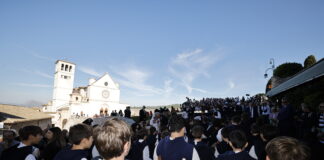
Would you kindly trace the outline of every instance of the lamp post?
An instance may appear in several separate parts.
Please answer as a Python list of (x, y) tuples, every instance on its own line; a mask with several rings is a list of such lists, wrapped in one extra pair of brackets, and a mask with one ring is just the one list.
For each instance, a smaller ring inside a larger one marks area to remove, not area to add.
[(267, 78), (268, 76), (267, 72), (269, 71), (267, 70), (274, 70), (275, 68), (275, 62), (273, 58), (270, 58), (270, 63), (271, 67), (266, 69), (265, 71), (264, 78)]

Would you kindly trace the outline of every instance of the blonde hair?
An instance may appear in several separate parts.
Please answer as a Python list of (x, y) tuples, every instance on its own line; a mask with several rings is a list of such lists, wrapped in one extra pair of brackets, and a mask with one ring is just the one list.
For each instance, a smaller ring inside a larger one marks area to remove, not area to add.
[(95, 130), (94, 139), (95, 145), (98, 150), (98, 151), (103, 158), (108, 159), (121, 156), (124, 151), (124, 147), (126, 143), (131, 141), (131, 130), (127, 123), (121, 120), (115, 118), (105, 122), (103, 126)]

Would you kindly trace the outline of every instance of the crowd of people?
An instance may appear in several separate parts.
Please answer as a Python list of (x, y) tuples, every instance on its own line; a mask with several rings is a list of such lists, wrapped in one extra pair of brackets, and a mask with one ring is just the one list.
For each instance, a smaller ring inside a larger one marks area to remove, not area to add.
[[(110, 160), (117, 159), (140, 160), (240, 160), (324, 160), (324, 102), (319, 104), (315, 112), (313, 107), (302, 104), (298, 106), (291, 106), (285, 98), (278, 102), (270, 102), (260, 96), (248, 98), (205, 98), (201, 100), (193, 100), (188, 98), (179, 108), (163, 108), (157, 109), (149, 115), (143, 107), (139, 112), (139, 120), (132, 124), (128, 124), (124, 121), (117, 118), (110, 119), (101, 125), (92, 125), (90, 120), (73, 126), (68, 131), (55, 127), (44, 130), (36, 126), (26, 126), (20, 129), (18, 134), (13, 130), (8, 130), (4, 132), (3, 140), (0, 144), (0, 160)], [(127, 108), (122, 115), (130, 119), (131, 110)]]

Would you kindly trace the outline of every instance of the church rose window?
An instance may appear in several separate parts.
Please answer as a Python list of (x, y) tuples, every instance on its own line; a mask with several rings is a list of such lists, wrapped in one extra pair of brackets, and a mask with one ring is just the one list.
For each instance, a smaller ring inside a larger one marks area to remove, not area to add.
[(105, 82), (104, 85), (107, 86), (108, 86), (108, 82)]

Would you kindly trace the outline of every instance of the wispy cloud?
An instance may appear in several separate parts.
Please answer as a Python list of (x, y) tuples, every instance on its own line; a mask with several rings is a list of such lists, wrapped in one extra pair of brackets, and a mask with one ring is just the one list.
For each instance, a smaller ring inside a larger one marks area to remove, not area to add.
[(78, 70), (82, 72), (92, 76), (99, 77), (103, 75), (103, 73), (99, 72), (92, 68), (81, 66), (80, 66), (76, 68), (78, 69)]
[(233, 81), (229, 81), (228, 84), (230, 89), (233, 89), (235, 87), (235, 83)]
[(45, 88), (52, 88), (52, 85), (43, 84), (29, 83), (11, 83), (14, 85), (26, 87), (30, 87)]
[(53, 79), (53, 76), (38, 70), (33, 70), (21, 69), (20, 71), (30, 74), (38, 75), (39, 76), (50, 79)]
[(179, 54), (175, 57), (171, 59), (171, 62), (169, 66), (169, 70), (171, 74), (179, 80), (180, 80), (180, 84), (186, 88), (189, 94), (191, 95), (192, 91), (197, 91), (203, 93), (207, 93), (207, 91), (203, 89), (197, 88), (192, 86), (192, 82), (197, 78), (200, 76), (209, 77), (208, 69), (220, 58), (220, 55), (216, 54), (207, 54), (203, 52), (203, 50), (198, 48), (198, 49), (193, 50), (191, 51), (187, 51)]
[(31, 55), (35, 58), (42, 60), (50, 61), (51, 62), (55, 62), (56, 60), (50, 57), (45, 56), (31, 49), (27, 48), (23, 46), (17, 45), (17, 47), (22, 49), (26, 51), (27, 53)]
[(116, 68), (112, 68), (113, 71), (116, 75), (115, 80), (123, 86), (137, 91), (135, 92), (141, 95), (161, 94), (163, 94), (164, 90), (160, 88), (155, 87), (147, 82), (151, 75), (152, 74), (148, 71), (144, 69), (142, 69), (136, 66), (132, 65), (132, 66), (121, 67), (117, 69)]
[(52, 79), (53, 79), (53, 76), (50, 75), (46, 73), (39, 71), (34, 71), (35, 74), (41, 76), (45, 78)]
[(52, 58), (48, 57), (42, 55), (32, 51), (31, 53), (33, 57), (43, 60), (50, 61), (51, 62), (55, 62), (56, 60)]

